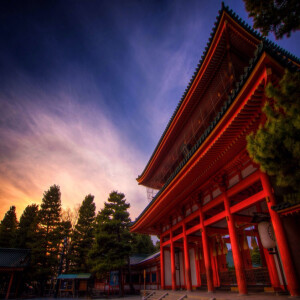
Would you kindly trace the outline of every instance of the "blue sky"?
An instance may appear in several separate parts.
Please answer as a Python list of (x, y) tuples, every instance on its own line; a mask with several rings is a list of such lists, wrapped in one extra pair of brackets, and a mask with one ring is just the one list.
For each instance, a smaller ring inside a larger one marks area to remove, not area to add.
[[(72, 207), (81, 202), (88, 193), (95, 195), (97, 210), (101, 209), (110, 191), (117, 190), (124, 193), (131, 204), (130, 210), (132, 219), (138, 216), (147, 203), (146, 190), (138, 185), (135, 179), (143, 170), (186, 87), (202, 55), (221, 5), (221, 0), (157, 1), (152, 0), (74, 1), (1, 1), (0, 10), (0, 219), (12, 204), (17, 205), (18, 218), (26, 205), (41, 202), (43, 192), (56, 183), (61, 187), (63, 207)], [(290, 38), (278, 41), (279, 45), (297, 55), (299, 50), (299, 31)], [(243, 19), (251, 25), (252, 21), (248, 20), (243, 1), (224, 1)]]

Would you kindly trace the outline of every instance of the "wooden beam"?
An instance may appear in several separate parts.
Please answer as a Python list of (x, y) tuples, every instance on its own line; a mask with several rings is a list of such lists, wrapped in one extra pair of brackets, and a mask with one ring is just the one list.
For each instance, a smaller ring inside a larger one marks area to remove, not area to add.
[(263, 199), (266, 195), (265, 191), (261, 191), (256, 194), (246, 199), (235, 205), (231, 207), (230, 206), (230, 211), (232, 214), (242, 210), (250, 206)]
[(221, 212), (210, 218), (204, 221), (204, 226), (208, 226), (221, 220), (224, 218), (225, 218), (226, 214), (226, 212), (224, 211), (222, 212)]
[(11, 272), (11, 274), (9, 284), (7, 290), (6, 296), (5, 299), (8, 299), (10, 294), (10, 290), (12, 285), (14, 274), (14, 272)]

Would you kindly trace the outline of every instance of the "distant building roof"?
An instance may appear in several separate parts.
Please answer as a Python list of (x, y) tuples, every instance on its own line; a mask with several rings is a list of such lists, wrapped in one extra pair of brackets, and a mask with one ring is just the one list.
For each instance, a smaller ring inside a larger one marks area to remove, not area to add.
[(294, 203), (288, 202), (282, 202), (276, 205), (271, 207), (272, 209), (273, 210), (277, 212), (282, 214), (286, 214), (299, 213), (300, 211), (300, 199), (297, 199)]
[(30, 257), (30, 250), (28, 249), (5, 248), (0, 248), (0, 268), (24, 268), (28, 266)]
[(56, 278), (59, 279), (88, 279), (92, 276), (91, 275), (90, 273), (81, 273), (77, 274), (61, 274)]
[(148, 255), (149, 254), (138, 254), (130, 256), (130, 265), (134, 265), (139, 263), (141, 261), (145, 259)]
[(156, 258), (160, 255), (160, 251), (158, 252), (157, 252), (153, 254), (147, 256), (143, 258), (138, 261), (134, 262), (136, 263), (131, 263), (131, 265), (137, 265), (143, 263), (147, 261), (149, 261)]

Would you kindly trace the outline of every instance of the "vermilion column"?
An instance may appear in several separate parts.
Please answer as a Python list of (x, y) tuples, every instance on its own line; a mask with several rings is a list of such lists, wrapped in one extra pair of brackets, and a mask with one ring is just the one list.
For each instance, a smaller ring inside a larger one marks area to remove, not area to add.
[(172, 286), (172, 290), (176, 290), (176, 275), (175, 258), (175, 252), (173, 239), (172, 234), (172, 230), (170, 231), (171, 249), (171, 272)]
[(273, 256), (272, 256), (268, 253), (267, 249), (263, 249), (264, 254), (266, 259), (266, 262), (268, 270), (271, 283), (274, 288), (279, 288), (280, 286), (280, 281), (278, 275), (278, 274), (275, 262)]
[[(160, 263), (161, 271), (160, 269), (161, 275), (161, 289), (165, 289), (165, 278), (164, 261), (164, 250), (162, 244), (163, 244), (163, 240), (161, 236), (160, 238)], [(158, 278), (157, 279), (158, 281)]]
[(269, 200), (267, 203), (276, 239), (278, 248), (282, 259), (282, 263), (286, 278), (289, 292), (290, 292), (291, 296), (300, 296), (299, 285), (298, 287), (297, 276), (294, 267), (293, 261), (289, 250), (288, 243), (280, 217), (277, 212), (273, 211), (271, 207), (276, 204), (276, 202), (272, 190), (269, 180), (266, 174), (261, 172), (261, 180), (263, 188), (266, 193)]
[(200, 267), (199, 252), (198, 244), (195, 249), (195, 260), (196, 264), (197, 280), (197, 286), (199, 286), (200, 288), (201, 284), (201, 280)]
[(224, 203), (227, 219), (228, 228), (230, 239), (231, 244), (234, 263), (235, 268), (236, 276), (239, 292), (241, 294), (247, 294), (247, 287), (245, 274), (243, 264), (243, 260), (241, 252), (239, 249), (239, 245), (238, 238), (235, 226), (234, 217), (235, 216), (231, 214), (229, 200), (226, 191), (223, 193), (224, 197)]
[(5, 299), (8, 299), (9, 298), (10, 290), (12, 285), (14, 274), (14, 272), (11, 273), (11, 274), (9, 283)]
[(184, 248), (184, 256), (185, 264), (186, 282), (186, 286), (188, 291), (191, 291), (192, 287), (191, 280), (190, 261), (188, 243), (188, 239), (186, 235), (185, 223), (184, 225), (184, 222), (182, 226), (183, 230)]
[(207, 283), (208, 292), (213, 292), (214, 289), (212, 275), (212, 269), (209, 251), (208, 239), (206, 229), (204, 225), (204, 220), (203, 216), (202, 207), (199, 208), (200, 221), (202, 232), (202, 236), (203, 254), (204, 262), (206, 271)]

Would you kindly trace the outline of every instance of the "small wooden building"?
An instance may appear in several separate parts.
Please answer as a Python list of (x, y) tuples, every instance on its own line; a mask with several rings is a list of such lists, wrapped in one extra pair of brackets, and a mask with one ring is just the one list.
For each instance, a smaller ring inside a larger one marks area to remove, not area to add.
[(0, 298), (8, 299), (11, 295), (11, 297), (16, 298), (20, 289), (22, 282), (22, 276), (25, 269), (29, 265), (30, 255), (30, 250), (26, 249), (4, 248), (0, 248)]
[(88, 290), (88, 282), (91, 277), (91, 273), (81, 273), (77, 274), (60, 274), (57, 278), (58, 281), (59, 279), (59, 297), (68, 296), (76, 297), (81, 294), (87, 294)]

